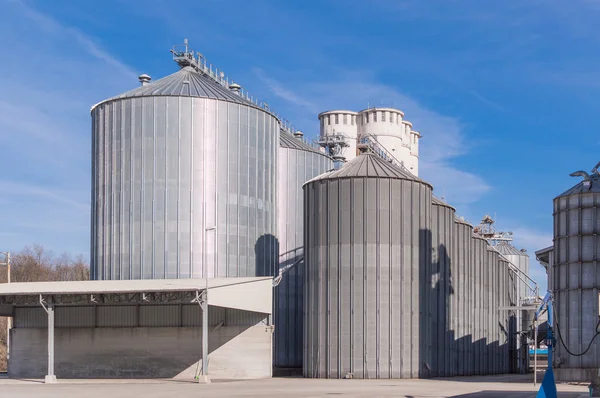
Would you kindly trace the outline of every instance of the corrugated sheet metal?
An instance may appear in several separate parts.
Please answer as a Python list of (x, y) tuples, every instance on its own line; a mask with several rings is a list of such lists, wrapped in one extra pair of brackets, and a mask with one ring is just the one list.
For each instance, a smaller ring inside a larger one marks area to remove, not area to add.
[(304, 291), (303, 232), (303, 196), (302, 185), (312, 178), (333, 168), (333, 161), (322, 153), (304, 148), (306, 144), (287, 133), (282, 133), (280, 143), (278, 173), (278, 215), (279, 263), (280, 270), (290, 267), (284, 274), (281, 281), (274, 291), (274, 302), (273, 321), (275, 325), (274, 338), (274, 366), (280, 368), (302, 368), (303, 336), (303, 295)]
[[(429, 317), (427, 292), (425, 278), (431, 265), (431, 186), (412, 177), (407, 177), (390, 164), (382, 164), (371, 155), (362, 155), (343, 166), (355, 171), (343, 174), (349, 177), (356, 173), (375, 177), (335, 178), (316, 178), (304, 186), (305, 204), (305, 259), (306, 263), (305, 292), (305, 348), (303, 370), (305, 377), (330, 378), (342, 378), (349, 372), (356, 378), (414, 378), (427, 374), (424, 360), (429, 354)], [(365, 162), (364, 166), (354, 167)]]
[(13, 328), (47, 328), (48, 325), (47, 320), (47, 315), (44, 309), (40, 307), (17, 307), (14, 314), (13, 321)]
[(201, 278), (205, 267), (209, 277), (271, 276), (277, 267), (276, 172), (280, 127), (279, 121), (269, 113), (246, 105), (212, 99), (171, 96), (143, 97), (127, 97), (98, 105), (92, 112), (92, 243), (91, 266), (92, 279), (128, 279)]
[(55, 328), (64, 328), (68, 327), (73, 328), (90, 328), (95, 326), (96, 321), (94, 307), (92, 306), (87, 306), (83, 307), (56, 307), (55, 312)]
[[(199, 304), (186, 304), (182, 305), (100, 306), (66, 307), (55, 307), (55, 328), (88, 328), (97, 327), (101, 328), (110, 327), (114, 328), (125, 327), (185, 327), (202, 326), (202, 313)], [(260, 324), (267, 324), (268, 318), (265, 314), (226, 308), (211, 306), (209, 310), (209, 325), (214, 326), (222, 324), (228, 326), (252, 326)], [(18, 307), (15, 312), (14, 323), (14, 328), (47, 328), (47, 313), (40, 307)]]
[(100, 306), (96, 309), (97, 327), (137, 327), (139, 323), (138, 312), (138, 306), (116, 306), (112, 307)]

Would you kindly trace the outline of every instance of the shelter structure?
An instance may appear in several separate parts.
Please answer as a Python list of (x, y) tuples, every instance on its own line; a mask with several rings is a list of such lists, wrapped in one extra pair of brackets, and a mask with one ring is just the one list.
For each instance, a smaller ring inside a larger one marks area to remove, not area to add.
[[(195, 379), (201, 374), (216, 378), (250, 379), (272, 377), (272, 277), (250, 277), (245, 278), (227, 278), (199, 279), (13, 283), (0, 285), (0, 316), (12, 316), (14, 321), (10, 334), (10, 354), (8, 372), (11, 378), (45, 378), (46, 382), (55, 382), (57, 378), (171, 378)], [(203, 336), (207, 336), (207, 349), (203, 350)], [(201, 372), (205, 363), (209, 372)]]

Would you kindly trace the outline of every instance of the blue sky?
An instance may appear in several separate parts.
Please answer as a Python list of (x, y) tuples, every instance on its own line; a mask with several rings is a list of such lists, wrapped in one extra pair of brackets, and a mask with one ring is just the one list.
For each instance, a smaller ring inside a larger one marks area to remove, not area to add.
[(529, 0), (496, 2), (436, 0), (423, 1), (375, 0), (365, 2), (352, 0), (286, 1), (267, 0), (149, 1), (109, 0), (98, 2), (4, 0), (0, 4), (0, 174), (0, 249), (16, 251), (35, 241), (57, 252), (89, 255), (90, 141), (90, 107), (99, 101), (137, 86), (137, 75), (147, 73), (156, 79), (178, 70), (167, 50), (187, 37), (191, 45), (252, 94), (264, 100), (312, 138), (318, 131), (317, 112), (337, 108), (362, 109), (369, 105), (392, 105), (402, 110), (421, 134), (421, 176), (428, 180), (471, 222), (477, 223), (485, 213), (496, 214), (500, 229), (515, 231), (517, 246), (529, 249), (534, 277), (542, 280), (544, 273), (534, 260), (533, 251), (552, 244), (552, 198), (577, 182), (568, 173), (595, 166), (599, 146), (597, 109), (600, 102), (600, 36), (595, 25), (600, 15), (600, 1), (588, 0), (566, 2)]

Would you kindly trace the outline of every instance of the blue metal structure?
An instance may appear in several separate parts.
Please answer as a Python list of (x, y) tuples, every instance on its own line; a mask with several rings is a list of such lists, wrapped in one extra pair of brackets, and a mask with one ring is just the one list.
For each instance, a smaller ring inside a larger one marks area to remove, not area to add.
[(551, 291), (548, 291), (535, 314), (535, 318), (536, 322), (543, 309), (547, 309), (548, 315), (548, 322), (547, 339), (546, 343), (548, 347), (548, 366), (536, 398), (557, 398), (557, 390), (552, 365), (552, 353), (555, 341), (553, 334), (553, 299)]

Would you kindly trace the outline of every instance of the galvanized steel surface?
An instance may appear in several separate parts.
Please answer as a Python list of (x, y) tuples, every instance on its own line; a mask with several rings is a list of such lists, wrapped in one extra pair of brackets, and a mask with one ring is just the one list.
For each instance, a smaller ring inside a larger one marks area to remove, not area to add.
[[(565, 343), (571, 352), (580, 353), (584, 351), (595, 334), (599, 311), (598, 295), (600, 291), (600, 265), (597, 260), (600, 252), (600, 183), (593, 179), (590, 187), (583, 188), (581, 183), (564, 194), (554, 199), (554, 264), (551, 268), (551, 288), (554, 292), (556, 317), (555, 322)], [(556, 361), (561, 361), (560, 368), (562, 378), (576, 380), (583, 378), (587, 381), (585, 370), (596, 372), (600, 365), (600, 339), (597, 338), (587, 354), (579, 357), (569, 355), (561, 343), (556, 346)]]
[[(428, 300), (425, 296), (430, 293), (423, 282), (431, 265), (431, 186), (418, 180), (404, 178), (402, 170), (394, 170), (382, 160), (372, 159), (372, 155), (361, 155), (344, 166), (341, 173), (329, 173), (304, 185), (305, 209), (305, 256), (306, 266), (303, 373), (305, 377), (328, 378), (342, 378), (349, 374), (356, 378), (411, 378), (429, 376), (424, 363), (430, 343)], [(377, 172), (369, 175), (369, 169)]]
[(471, 239), (473, 227), (464, 221), (454, 218), (449, 277), (451, 289), (449, 299), (450, 310), (449, 315), (448, 342), (450, 350), (450, 357), (444, 372), (446, 376), (452, 376), (474, 374), (470, 367), (473, 361), (469, 354), (472, 350), (472, 333), (471, 328), (472, 324), (473, 304), (472, 298), (474, 286), (472, 276), (473, 271), (472, 250), (472, 244)]
[(303, 348), (303, 304), (304, 282), (304, 255), (303, 194), (302, 187), (305, 182), (334, 168), (332, 159), (288, 133), (282, 132), (280, 139), (278, 174), (278, 215), (279, 269), (290, 267), (285, 273), (280, 283), (274, 290), (274, 366), (280, 368), (301, 368)]
[(454, 293), (452, 282), (451, 266), (453, 261), (457, 261), (453, 256), (453, 240), (456, 233), (455, 218), (455, 212), (452, 207), (433, 196), (432, 201), (431, 224), (432, 246), (432, 265), (430, 274), (427, 279), (426, 285), (431, 287), (431, 329), (433, 333), (431, 347), (431, 357), (432, 377), (438, 377), (449, 376), (455, 367), (451, 362), (453, 357), (452, 348), (454, 341), (453, 331), (451, 325), (451, 315), (450, 310), (452, 297)]
[(164, 79), (199, 89), (203, 84), (222, 91), (190, 92), (184, 93), (167, 85), (150, 84), (114, 100), (106, 101), (93, 108), (92, 221), (91, 273), (93, 279), (202, 278), (205, 262), (209, 277), (270, 276), (277, 266), (276, 217), (276, 171), (279, 142), (279, 121), (272, 115), (241, 100), (235, 102), (236, 95), (197, 73), (183, 70)]

